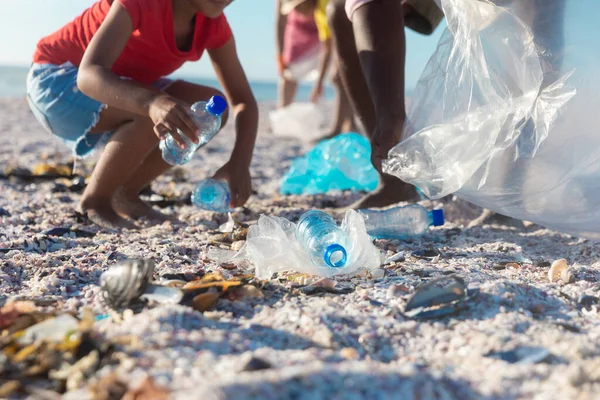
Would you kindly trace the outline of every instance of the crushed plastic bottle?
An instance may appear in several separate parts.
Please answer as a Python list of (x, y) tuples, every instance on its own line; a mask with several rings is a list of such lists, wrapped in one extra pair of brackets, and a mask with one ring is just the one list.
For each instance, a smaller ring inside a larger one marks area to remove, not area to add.
[(294, 160), (290, 168), (284, 176), (280, 190), (281, 194), (311, 195), (324, 193), (335, 190), (372, 191), (376, 189), (379, 183), (379, 175), (372, 165), (371, 160), (371, 147), (368, 139), (357, 133), (345, 133), (328, 140), (324, 140), (303, 156)]
[(444, 217), (443, 210), (439, 209), (429, 211), (417, 203), (401, 207), (395, 207), (383, 210), (372, 210), (368, 209), (358, 210), (364, 219), (366, 228), (370, 236), (381, 239), (407, 239), (422, 236), (430, 226), (440, 226), (444, 224)]
[(210, 178), (202, 181), (197, 184), (192, 193), (191, 200), (195, 206), (202, 209), (225, 213), (231, 211), (229, 206), (230, 202), (230, 191), (227, 183), (223, 181)]
[(177, 132), (187, 146), (183, 150), (175, 141), (171, 134), (167, 134), (164, 140), (161, 140), (159, 146), (162, 152), (162, 156), (165, 161), (171, 165), (183, 165), (191, 160), (196, 150), (207, 143), (214, 137), (221, 127), (221, 117), (227, 107), (226, 100), (220, 96), (216, 95), (211, 97), (208, 102), (197, 102), (192, 105), (190, 114), (193, 118), (200, 132), (198, 144), (193, 143), (183, 132), (178, 129)]
[(314, 264), (322, 266), (326, 266), (334, 268), (340, 268), (345, 266), (348, 259), (348, 255), (346, 249), (349, 240), (345, 232), (341, 230), (330, 215), (318, 210), (311, 210), (302, 215), (296, 227), (296, 239), (308, 253)]

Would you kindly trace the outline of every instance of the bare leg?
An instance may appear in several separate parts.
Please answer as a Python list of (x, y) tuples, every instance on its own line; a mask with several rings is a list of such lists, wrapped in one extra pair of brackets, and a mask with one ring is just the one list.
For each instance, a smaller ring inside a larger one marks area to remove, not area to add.
[[(156, 210), (150, 205), (139, 198), (139, 194), (141, 190), (169, 169), (171, 166), (163, 160), (161, 152), (157, 145), (116, 193), (113, 199), (113, 206), (119, 214), (135, 219), (144, 217), (156, 221), (162, 221), (175, 219)], [(192, 104), (198, 101), (206, 100), (215, 95), (219, 95), (224, 97), (224, 95), (215, 89), (208, 87), (198, 85), (184, 81), (176, 81), (165, 91), (171, 95)], [(227, 123), (229, 112), (228, 109), (222, 116), (222, 128)]]
[[(158, 139), (154, 133), (152, 121), (147, 117), (141, 117), (118, 109), (108, 108), (102, 112), (100, 120), (91, 133), (99, 133), (117, 129), (104, 150), (95, 168), (90, 182), (81, 199), (80, 208), (94, 222), (102, 226), (134, 228), (136, 226), (121, 217), (139, 218), (143, 216), (156, 219), (165, 219), (165, 216), (140, 200), (138, 194), (142, 188), (168, 169), (169, 165), (163, 161), (158, 146)], [(171, 94), (189, 103), (207, 99), (218, 92), (214, 89), (185, 82), (177, 81), (167, 91)], [(223, 118), (225, 123), (228, 114), (226, 113)]]
[[(345, 12), (345, 0), (332, 0), (328, 7), (328, 19), (332, 32), (334, 46), (336, 50), (341, 78), (353, 108), (366, 130), (369, 137), (375, 129), (376, 120), (373, 103), (360, 61), (356, 45), (353, 27)], [(415, 188), (403, 182), (394, 176), (383, 174), (381, 178), (381, 184), (379, 188), (352, 206), (354, 208), (361, 208), (384, 207), (402, 201), (411, 201), (417, 198)]]
[[(101, 226), (116, 228), (135, 228), (135, 225), (122, 218), (113, 208), (112, 200), (115, 193), (131, 174), (142, 162), (146, 156), (156, 145), (158, 141), (152, 129), (151, 119), (129, 115), (129, 121), (121, 120), (115, 132), (107, 144), (92, 174), (90, 183), (85, 189), (79, 206), (81, 211), (87, 214), (92, 221)], [(123, 112), (119, 110), (105, 109), (96, 128), (101, 130), (107, 122), (113, 121)], [(115, 126), (110, 127), (101, 131), (107, 131)]]
[(294, 100), (296, 93), (298, 84), (296, 81), (290, 80), (284, 78), (280, 78), (278, 89), (279, 89), (278, 99), (278, 103), (277, 107), (282, 108), (287, 106), (291, 104)]
[(357, 127), (355, 122), (351, 104), (341, 80), (337, 66), (333, 75), (332, 82), (335, 88), (336, 95), (335, 104), (335, 111), (334, 124), (327, 134), (324, 139), (330, 139), (343, 132), (357, 132)]

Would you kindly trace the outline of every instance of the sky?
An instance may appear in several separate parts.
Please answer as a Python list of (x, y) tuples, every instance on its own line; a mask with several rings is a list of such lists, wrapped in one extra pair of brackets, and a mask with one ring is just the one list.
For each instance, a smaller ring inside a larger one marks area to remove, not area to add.
[[(29, 66), (36, 43), (40, 38), (58, 29), (96, 1), (94, 0), (2, 0), (2, 22), (0, 28), (0, 65), (18, 65)], [(250, 79), (256, 81), (276, 81), (274, 26), (275, 16), (275, 0), (237, 0), (230, 5), (225, 12), (235, 36), (239, 55), (246, 72)], [(424, 36), (407, 31), (407, 68), (406, 77), (407, 89), (414, 87), (423, 69), (435, 49), (444, 27), (440, 26), (432, 36)], [(207, 57), (203, 57), (199, 62), (185, 65), (178, 73), (182, 75), (209, 78), (215, 77)]]

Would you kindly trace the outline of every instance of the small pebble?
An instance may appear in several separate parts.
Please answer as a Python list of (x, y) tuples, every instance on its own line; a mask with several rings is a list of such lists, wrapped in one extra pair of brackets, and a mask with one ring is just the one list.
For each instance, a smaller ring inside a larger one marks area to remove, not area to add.
[(390, 300), (396, 298), (400, 297), (410, 291), (410, 288), (404, 285), (400, 284), (391, 284), (386, 293), (386, 299)]
[(269, 362), (258, 357), (252, 357), (244, 366), (242, 370), (248, 372), (270, 369), (272, 366)]
[(380, 268), (376, 269), (375, 269), (370, 272), (372, 278), (375, 279), (379, 279), (384, 277), (385, 275), (385, 270)]
[(349, 347), (347, 347), (340, 350), (340, 355), (344, 358), (350, 360), (355, 360), (359, 359), (360, 356), (358, 352), (355, 348)]

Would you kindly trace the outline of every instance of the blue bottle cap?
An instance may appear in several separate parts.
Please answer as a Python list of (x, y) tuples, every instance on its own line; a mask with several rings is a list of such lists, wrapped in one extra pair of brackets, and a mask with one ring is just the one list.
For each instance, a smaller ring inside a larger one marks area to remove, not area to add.
[[(338, 244), (332, 244), (327, 247), (324, 256), (324, 260), (327, 265), (334, 268), (340, 268), (346, 265), (347, 259), (347, 253), (344, 247)], [(335, 254), (340, 253), (342, 254)]]
[(225, 99), (218, 95), (216, 95), (211, 97), (206, 106), (206, 110), (215, 115), (219, 116), (223, 114), (227, 107), (227, 103)]
[(432, 225), (435, 226), (440, 226), (444, 225), (445, 221), (443, 211), (444, 210), (438, 209), (431, 211), (432, 221)]

